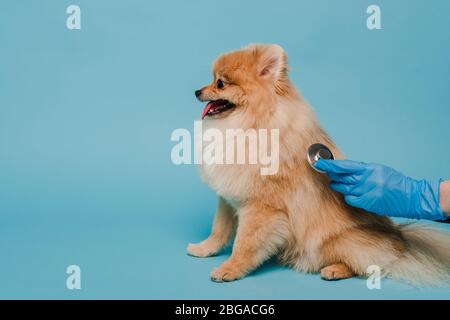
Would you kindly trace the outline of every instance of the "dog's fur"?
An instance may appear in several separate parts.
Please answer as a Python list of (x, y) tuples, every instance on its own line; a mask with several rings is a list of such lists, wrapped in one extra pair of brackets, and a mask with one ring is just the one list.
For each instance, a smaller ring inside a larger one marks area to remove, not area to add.
[[(277, 174), (265, 176), (260, 174), (260, 165), (202, 165), (200, 169), (202, 177), (219, 194), (219, 204), (211, 234), (205, 241), (188, 245), (188, 254), (199, 257), (207, 257), (217, 253), (236, 235), (231, 257), (210, 275), (214, 281), (232, 281), (243, 277), (269, 258), (276, 255), (282, 262), (302, 272), (320, 272), (323, 279), (332, 280), (366, 275), (369, 265), (378, 265), (384, 274), (420, 285), (440, 285), (448, 280), (450, 261), (450, 234), (416, 224), (396, 225), (389, 219), (348, 206), (341, 195), (331, 190), (327, 176), (314, 171), (307, 162), (306, 155), (308, 146), (314, 143), (322, 143), (330, 147), (337, 159), (343, 159), (343, 155), (320, 126), (311, 108), (294, 87), (288, 76), (287, 55), (279, 45), (251, 45), (246, 48), (223, 55), (214, 64), (214, 81), (202, 90), (199, 99), (203, 101), (225, 99), (234, 103), (237, 107), (216, 116), (206, 118), (203, 123), (204, 128), (217, 128), (223, 131), (228, 128), (280, 129), (280, 166)], [(219, 78), (225, 82), (224, 88), (218, 88), (216, 82)]]

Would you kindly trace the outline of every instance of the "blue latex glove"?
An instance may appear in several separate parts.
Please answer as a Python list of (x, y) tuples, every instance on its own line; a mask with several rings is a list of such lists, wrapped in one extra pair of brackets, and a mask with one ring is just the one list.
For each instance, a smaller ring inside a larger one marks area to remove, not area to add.
[(343, 194), (347, 203), (352, 206), (360, 208), (382, 215), (386, 215), (394, 217), (402, 217), (414, 219), (427, 219), (432, 220), (447, 219), (440, 206), (440, 187), (441, 179), (437, 182), (431, 182), (424, 180), (418, 181), (405, 176), (393, 169), (383, 165), (377, 164), (369, 164), (348, 160), (319, 160), (315, 165), (317, 169), (325, 171), (332, 181), (331, 188)]

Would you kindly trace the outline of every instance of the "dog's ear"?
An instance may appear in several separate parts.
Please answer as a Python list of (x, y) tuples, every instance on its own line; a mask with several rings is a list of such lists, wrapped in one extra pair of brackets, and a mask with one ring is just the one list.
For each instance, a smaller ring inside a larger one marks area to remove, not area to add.
[(258, 57), (258, 64), (257, 71), (259, 76), (267, 78), (272, 78), (275, 80), (283, 78), (287, 76), (288, 71), (287, 56), (283, 48), (278, 45), (273, 44), (271, 45), (255, 45), (257, 51)]
[(287, 92), (289, 86), (288, 73), (289, 69), (287, 56), (283, 48), (278, 45), (272, 44), (270, 45), (252, 45), (251, 47), (257, 62), (257, 67), (256, 72), (259, 77), (273, 81), (276, 92), (281, 95)]

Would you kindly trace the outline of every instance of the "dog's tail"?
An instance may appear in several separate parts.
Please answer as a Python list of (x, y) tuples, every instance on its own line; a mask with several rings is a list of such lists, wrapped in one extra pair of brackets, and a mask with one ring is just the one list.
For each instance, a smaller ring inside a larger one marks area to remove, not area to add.
[(406, 244), (406, 249), (403, 256), (387, 267), (385, 271), (393, 278), (401, 279), (418, 286), (446, 286), (450, 285), (450, 233), (432, 227), (427, 225), (411, 224), (405, 224), (399, 226)]

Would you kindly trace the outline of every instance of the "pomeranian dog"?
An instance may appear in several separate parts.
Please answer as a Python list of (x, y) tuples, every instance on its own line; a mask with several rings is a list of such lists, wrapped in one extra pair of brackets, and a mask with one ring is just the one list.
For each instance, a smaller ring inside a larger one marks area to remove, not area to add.
[(260, 175), (260, 164), (201, 164), (200, 169), (201, 176), (218, 194), (219, 202), (211, 234), (206, 240), (196, 244), (189, 244), (187, 250), (190, 255), (198, 257), (208, 257), (216, 254), (234, 238), (232, 253), (229, 259), (211, 273), (211, 279), (218, 282), (238, 280), (275, 255), (280, 262), (303, 272), (320, 272), (322, 279), (333, 280), (368, 275), (368, 267), (372, 265), (379, 266), (382, 275), (405, 280), (416, 285), (441, 285), (449, 280), (450, 254), (450, 234), (423, 225), (413, 224), (397, 225), (388, 218), (376, 215), (347, 205), (342, 195), (330, 189), (327, 175), (318, 173), (311, 168), (306, 157), (308, 147), (314, 143), (322, 143), (330, 148), (337, 159), (343, 159), (343, 155), (319, 124), (312, 109), (289, 80), (287, 55), (279, 45), (251, 45), (246, 48), (222, 55), (214, 64), (214, 79), (211, 84), (195, 92), (198, 99), (208, 103), (202, 115), (204, 128), (215, 128), (224, 132), (227, 128), (256, 129), (279, 129), (279, 167), (277, 173), (272, 175)]

